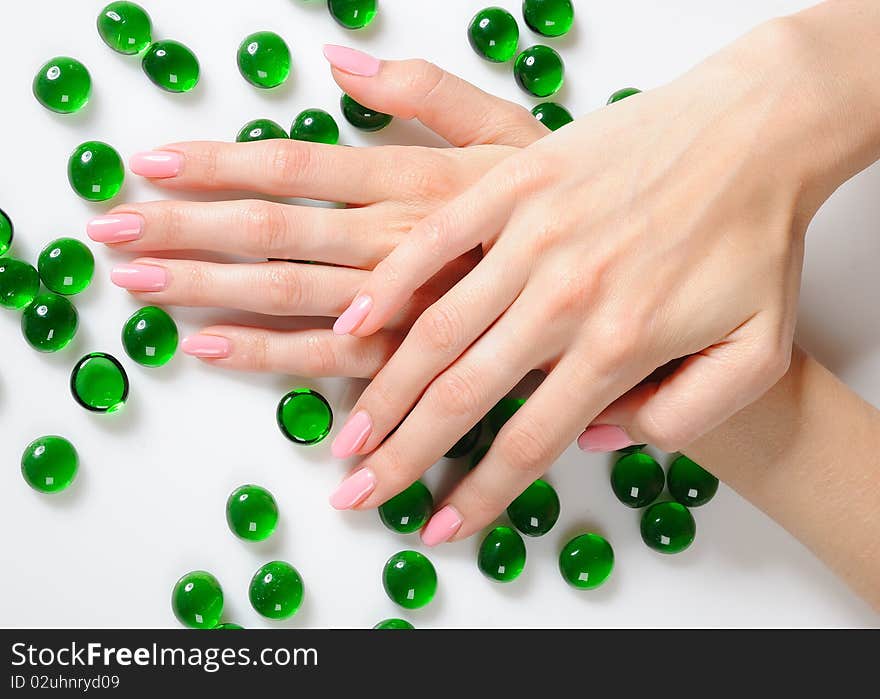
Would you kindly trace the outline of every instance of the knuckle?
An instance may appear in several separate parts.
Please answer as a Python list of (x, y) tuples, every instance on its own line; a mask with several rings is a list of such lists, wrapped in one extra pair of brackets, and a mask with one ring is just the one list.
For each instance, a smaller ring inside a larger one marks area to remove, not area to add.
[(269, 339), (267, 333), (256, 333), (250, 339), (248, 351), (248, 360), (253, 369), (259, 371), (266, 371), (270, 369), (270, 358), (271, 356)]
[(538, 473), (549, 454), (549, 447), (541, 429), (527, 416), (523, 415), (514, 423), (508, 425), (498, 441), (500, 455), (505, 464), (518, 473)]
[(335, 375), (338, 365), (338, 359), (334, 345), (328, 338), (313, 334), (308, 337), (305, 344), (304, 361), (304, 369), (309, 376), (320, 376)]
[(532, 192), (542, 184), (552, 170), (553, 164), (548, 156), (538, 151), (531, 151), (526, 155), (513, 156), (506, 165), (510, 185), (517, 191), (524, 193)]
[(302, 177), (302, 173), (309, 171), (311, 156), (311, 150), (300, 142), (292, 141), (278, 140), (272, 142), (267, 148), (267, 165), (266, 170), (273, 185), (278, 189), (285, 188)]
[(443, 92), (443, 88), (450, 75), (433, 63), (423, 59), (416, 59), (413, 63), (413, 69), (410, 74), (409, 88), (412, 95), (423, 95), (422, 101), (426, 102), (436, 95)]
[(186, 266), (184, 275), (185, 283), (185, 288), (184, 292), (190, 303), (197, 305), (202, 305), (208, 300), (210, 292), (211, 284), (210, 276), (207, 270), (203, 265), (195, 263)]
[(479, 388), (479, 380), (470, 372), (458, 368), (448, 370), (433, 382), (430, 389), (433, 403), (442, 414), (454, 416), (475, 416), (481, 413), (480, 409), (484, 402), (482, 393)]
[(294, 266), (287, 263), (266, 263), (267, 268), (264, 288), (267, 294), (267, 299), (270, 309), (277, 313), (286, 313), (301, 308), (305, 301), (305, 288), (295, 273)]
[(211, 142), (205, 142), (199, 153), (198, 159), (200, 174), (199, 178), (202, 184), (211, 187), (218, 185), (220, 168), (219, 169), (220, 153), (219, 145)]
[(768, 388), (780, 380), (788, 371), (791, 361), (791, 344), (778, 337), (774, 337), (765, 342), (763, 347), (759, 350), (757, 361), (758, 376), (765, 382)]
[(687, 423), (679, 420), (661, 420), (659, 416), (652, 412), (648, 412), (643, 416), (638, 426), (638, 430), (642, 437), (650, 444), (664, 452), (671, 453), (679, 451), (685, 447), (693, 440)]
[(268, 257), (280, 255), (284, 250), (288, 226), (284, 208), (270, 202), (254, 201), (244, 207), (242, 213), (243, 218), (242, 227), (246, 237), (260, 250), (266, 252)]
[(417, 322), (418, 327), (417, 334), (421, 344), (433, 352), (445, 355), (455, 351), (460, 348), (464, 335), (464, 322), (461, 314), (455, 306), (449, 303), (436, 303), (424, 311), (424, 312)]
[(469, 519), (477, 519), (491, 521), (510, 503), (502, 501), (485, 490), (475, 482), (475, 478), (470, 477), (463, 480), (460, 486), (462, 492), (463, 500), (467, 502), (467, 508), (460, 508), (462, 510), (467, 509), (469, 515), (473, 512), (475, 516), (470, 516)]

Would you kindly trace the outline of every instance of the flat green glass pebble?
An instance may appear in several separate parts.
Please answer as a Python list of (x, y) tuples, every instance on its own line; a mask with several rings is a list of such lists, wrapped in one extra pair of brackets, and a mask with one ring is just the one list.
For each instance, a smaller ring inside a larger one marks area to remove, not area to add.
[(498, 526), (491, 530), (484, 539), (480, 546), (478, 554), (478, 566), (482, 573), (491, 579), (500, 582), (510, 582), (516, 579), (524, 569), (526, 561), (526, 548), (522, 538), (514, 529), (506, 526)]
[(93, 412), (106, 413), (116, 412), (125, 404), (129, 391), (129, 381), (125, 370), (116, 358), (109, 354), (101, 352), (94, 352), (84, 356), (73, 368), (70, 380), (70, 389), (75, 400), (83, 407)]
[(34, 78), (32, 86), (34, 96), (44, 107), (54, 112), (65, 114), (77, 112), (88, 102), (91, 90), (91, 78), (89, 72), (81, 62), (71, 57), (58, 56), (45, 63), (39, 70)]
[(343, 115), (351, 125), (363, 131), (372, 132), (378, 131), (388, 126), (392, 122), (393, 116), (369, 108), (362, 105), (357, 102), (347, 94), (343, 94), (341, 98), (341, 107)]
[(289, 618), (299, 610), (304, 596), (304, 588), (302, 578), (296, 569), (288, 563), (281, 561), (273, 561), (262, 566), (254, 575), (249, 586), (249, 598), (253, 607), (258, 613), (267, 618), (277, 620)]
[(282, 37), (272, 31), (261, 31), (248, 35), (240, 44), (237, 55), (237, 61), (240, 73), (248, 82), (257, 87), (266, 89), (276, 87), (284, 83), (289, 76), (291, 68), (291, 54), (288, 46)]
[(613, 93), (609, 98), (607, 104), (609, 105), (615, 103), (632, 96), (641, 93), (641, 90), (634, 88), (623, 88)]
[(291, 127), (290, 138), (296, 140), (334, 145), (339, 142), (339, 129), (334, 117), (322, 109), (313, 108), (302, 111), (295, 119)]
[(497, 435), (510, 418), (524, 405), (526, 399), (518, 398), (503, 398), (492, 408), (488, 414), (487, 419), (490, 429), (493, 435)]
[(563, 106), (555, 102), (544, 102), (532, 108), (532, 114), (545, 126), (552, 131), (554, 131), (573, 121), (571, 113)]
[(435, 568), (429, 559), (421, 553), (410, 550), (405, 550), (394, 555), (386, 562), (383, 572), (383, 586), (390, 599), (397, 604), (408, 609), (414, 609), (423, 607), (432, 601), (436, 592), (437, 584), (437, 577)]
[(643, 541), (651, 548), (659, 552), (672, 554), (681, 552), (688, 548), (695, 538), (696, 526), (694, 519), (688, 508), (677, 502), (661, 502), (656, 503), (645, 510), (642, 516), (640, 528)]
[(86, 289), (92, 281), (95, 263), (93, 254), (89, 248), (79, 240), (72, 238), (60, 238), (50, 243), (43, 249), (38, 258), (38, 271), (44, 285), (50, 290), (63, 295), (75, 295)]
[(635, 444), (616, 450), (619, 454), (627, 454), (639, 452), (643, 450), (648, 444)]
[(380, 622), (373, 627), (373, 630), (413, 630), (414, 626), (409, 622), (405, 620), (397, 618), (389, 618)]
[(25, 448), (21, 461), (21, 469), (23, 477), (32, 488), (43, 493), (55, 493), (66, 489), (73, 481), (78, 470), (79, 459), (76, 449), (67, 439), (57, 436), (44, 436), (33, 441)]
[(672, 462), (668, 470), (667, 479), (669, 491), (673, 498), (682, 504), (691, 507), (700, 506), (708, 502), (713, 498), (717, 491), (719, 483), (718, 479), (695, 462), (683, 455), (679, 455)]
[(524, 19), (529, 28), (543, 36), (556, 37), (564, 35), (571, 29), (574, 19), (574, 9), (572, 0), (523, 0), (522, 10)]
[(464, 435), (458, 441), (444, 456), (450, 459), (460, 458), (472, 452), (479, 440), (482, 432), (482, 421), (480, 421)]
[(37, 294), (22, 313), (21, 326), (24, 337), (33, 348), (43, 352), (56, 352), (67, 346), (75, 335), (78, 327), (78, 314), (72, 303), (65, 297), (50, 293)]
[(534, 537), (542, 536), (550, 531), (557, 521), (560, 513), (560, 501), (554, 488), (548, 483), (542, 479), (537, 479), (507, 507), (507, 513), (515, 527), (525, 535)]
[(154, 42), (144, 54), (142, 61), (142, 68), (151, 81), (159, 87), (169, 92), (178, 93), (187, 92), (193, 89), (199, 81), (200, 69), (198, 60), (193, 52), (180, 42), (168, 40)]
[(363, 28), (372, 22), (377, 12), (377, 0), (328, 0), (328, 9), (330, 14), (342, 27), (352, 30)]
[(319, 393), (311, 389), (302, 388), (292, 390), (280, 400), (276, 413), (277, 423), (283, 434), (292, 441), (299, 444), (311, 445), (319, 442), (325, 438), (332, 428), (333, 418), (332, 410), (326, 399)]
[(387, 501), (378, 508), (381, 521), (391, 530), (400, 533), (411, 533), (417, 531), (423, 527), (431, 516), (433, 508), (433, 498), (428, 488), (420, 481), (415, 481), (410, 486)]
[(125, 171), (122, 159), (113, 147), (100, 141), (89, 141), (78, 146), (71, 155), (68, 162), (68, 177), (70, 185), (79, 196), (90, 201), (106, 201), (118, 193), (123, 183)]
[(560, 553), (559, 566), (562, 577), (572, 586), (579, 589), (594, 589), (600, 587), (608, 578), (613, 570), (614, 562), (614, 555), (612, 547), (607, 540), (597, 534), (587, 533), (575, 537), (567, 543)]
[(33, 266), (23, 261), (12, 258), (0, 259), (0, 307), (12, 310), (19, 310), (30, 304), (39, 292), (40, 281), (37, 271)]
[(100, 13), (97, 19), (97, 29), (103, 41), (113, 50), (123, 54), (136, 54), (148, 47), (151, 41), (152, 23), (148, 13), (140, 6), (135, 3), (126, 1), (118, 1), (109, 3)]
[(177, 619), (185, 626), (197, 629), (213, 629), (218, 625), (223, 612), (224, 602), (224, 597), (222, 589), (218, 581), (212, 574), (205, 571), (192, 571), (181, 577), (174, 586), (172, 592), (172, 609)]
[(244, 627), (234, 623), (229, 622), (220, 624), (213, 627), (213, 630), (244, 630)]
[(477, 54), (487, 60), (498, 63), (505, 62), (513, 58), (516, 53), (519, 37), (519, 27), (514, 17), (505, 9), (498, 7), (489, 7), (477, 12), (471, 20), (468, 29), (468, 37), (470, 45)]
[(483, 445), (475, 450), (472, 454), (468, 470), (472, 470), (477, 467), (482, 460), (486, 455), (490, 449), (490, 445)]
[(266, 119), (258, 119), (249, 122), (243, 126), (236, 136), (236, 142), (250, 142), (274, 139), (287, 139), (288, 135), (284, 128), (272, 120)]
[(514, 66), (515, 79), (522, 89), (532, 95), (539, 97), (547, 97), (555, 93), (562, 87), (564, 80), (564, 64), (560, 55), (553, 49), (544, 45), (536, 45), (522, 51), (517, 57)]
[(122, 344), (129, 357), (142, 366), (151, 367), (163, 366), (173, 357), (177, 349), (179, 336), (177, 325), (171, 316), (161, 308), (154, 306), (146, 306), (137, 310), (124, 324), (122, 332)]
[(251, 541), (263, 541), (273, 534), (277, 526), (279, 513), (277, 504), (271, 493), (263, 487), (255, 485), (243, 485), (233, 491), (228, 498), (226, 506), (226, 518), (231, 531), (240, 538)]
[(633, 508), (640, 508), (651, 504), (662, 492), (665, 482), (665, 475), (662, 468), (656, 460), (646, 453), (635, 452), (623, 456), (616, 461), (611, 473), (611, 484), (616, 497), (624, 504)]
[(7, 253), (11, 247), (14, 236), (14, 227), (12, 221), (4, 211), (0, 208), (0, 258)]

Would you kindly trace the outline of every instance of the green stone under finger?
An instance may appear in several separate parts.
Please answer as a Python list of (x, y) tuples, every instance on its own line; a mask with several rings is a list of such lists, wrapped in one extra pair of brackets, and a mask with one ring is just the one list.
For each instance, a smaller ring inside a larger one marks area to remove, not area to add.
[(696, 526), (693, 516), (688, 509), (678, 502), (660, 502), (651, 506), (644, 511), (641, 521), (640, 530), (643, 541), (651, 548), (662, 553), (672, 554), (681, 552), (688, 548), (695, 538)]
[(179, 336), (177, 325), (171, 316), (161, 308), (154, 306), (146, 306), (136, 311), (124, 324), (122, 332), (122, 344), (129, 357), (142, 366), (151, 367), (163, 366), (173, 357), (177, 349)]
[(433, 600), (437, 587), (437, 577), (435, 568), (429, 559), (419, 552), (409, 550), (399, 552), (393, 556), (386, 562), (383, 572), (383, 585), (387, 594), (392, 601), (405, 608), (412, 609), (424, 607)]
[(43, 249), (38, 258), (38, 269), (40, 277), (47, 288), (59, 294), (68, 295), (74, 295), (80, 293), (88, 287), (92, 279), (95, 265), (94, 256), (88, 247), (79, 240), (71, 238), (60, 238), (50, 243)]
[(114, 356), (101, 352), (94, 352), (83, 357), (73, 368), (70, 379), (70, 389), (75, 400), (83, 407), (92, 412), (111, 413), (120, 409), (126, 402), (129, 391), (129, 381), (125, 370)]
[(488, 413), (487, 420), (492, 434), (496, 436), (507, 422), (525, 403), (525, 398), (502, 398)]
[(510, 582), (516, 579), (524, 569), (526, 561), (526, 548), (521, 536), (512, 528), (504, 526), (498, 526), (491, 530), (484, 539), (480, 546), (478, 556), (478, 566), (482, 573), (491, 579), (500, 582)]
[(240, 538), (251, 541), (261, 541), (266, 539), (274, 533), (278, 522), (278, 506), (272, 494), (263, 487), (255, 485), (243, 485), (233, 491), (227, 500), (226, 511), (227, 522), (232, 532)]
[(44, 436), (33, 441), (25, 448), (21, 461), (21, 469), (23, 477), (32, 488), (43, 493), (55, 493), (66, 489), (73, 481), (78, 470), (79, 459), (75, 448), (67, 439), (57, 436)]
[(634, 88), (624, 88), (613, 93), (609, 98), (607, 104), (609, 105), (620, 101), (627, 98), (641, 93), (641, 90)]
[(187, 92), (193, 89), (199, 81), (200, 69), (198, 60), (193, 52), (180, 42), (168, 40), (154, 42), (145, 53), (142, 60), (142, 67), (145, 73), (154, 84), (169, 92), (178, 93)]
[(613, 550), (608, 541), (599, 535), (591, 533), (587, 533), (578, 536), (569, 541), (560, 553), (559, 564), (560, 571), (564, 579), (572, 586), (578, 589), (595, 589), (602, 585), (608, 578), (613, 570), (614, 562)]
[(284, 128), (272, 120), (266, 119), (257, 119), (245, 124), (238, 133), (236, 137), (236, 142), (250, 142), (274, 139), (287, 139), (288, 135)]
[(12, 221), (4, 211), (0, 208), (0, 258), (7, 253), (11, 247), (14, 236), (14, 227)]
[(428, 488), (420, 481), (416, 481), (407, 488), (384, 503), (378, 508), (381, 521), (391, 530), (400, 533), (412, 533), (421, 529), (431, 516), (433, 508), (433, 498)]
[(472, 470), (477, 467), (482, 460), (486, 455), (490, 449), (490, 445), (483, 445), (475, 450), (472, 454), (468, 470)]
[(554, 131), (573, 121), (571, 113), (563, 106), (554, 102), (545, 102), (535, 106), (532, 110), (532, 114), (545, 126), (552, 131)]
[(68, 163), (68, 179), (73, 190), (84, 199), (95, 202), (108, 200), (118, 193), (123, 183), (125, 172), (123, 162), (117, 151), (111, 146), (101, 141), (89, 141), (79, 145), (70, 156)]
[(338, 143), (339, 137), (339, 128), (334, 118), (324, 110), (313, 108), (302, 111), (295, 119), (291, 127), (290, 138), (296, 140), (334, 145)]
[(532, 30), (544, 36), (551, 37), (556, 37), (564, 35), (571, 29), (574, 19), (574, 9), (572, 0), (524, 0), (522, 6), (523, 16), (526, 23)]
[(669, 491), (673, 498), (682, 504), (691, 507), (700, 506), (710, 501), (717, 492), (719, 484), (718, 479), (695, 462), (684, 455), (679, 455), (672, 462), (668, 470), (667, 479)]
[(38, 293), (40, 284), (39, 275), (36, 269), (28, 263), (12, 258), (0, 259), (0, 307), (12, 310), (18, 310), (24, 308), (32, 302)]
[(644, 507), (654, 502), (663, 490), (665, 483), (665, 476), (662, 468), (656, 460), (646, 453), (634, 452), (620, 457), (615, 464), (611, 473), (611, 485), (616, 496), (621, 502), (629, 507), (636, 508)]
[(470, 453), (474, 449), (480, 438), (482, 431), (482, 421), (480, 421), (464, 435), (458, 441), (444, 456), (450, 459), (460, 458)]
[(377, 12), (377, 0), (328, 0), (328, 9), (331, 16), (344, 28), (353, 30), (363, 28), (372, 22)]
[(280, 400), (276, 413), (276, 421), (283, 435), (297, 444), (311, 445), (323, 440), (331, 430), (333, 421), (332, 409), (326, 399), (315, 390), (302, 388), (292, 390)]
[(564, 80), (564, 64), (560, 55), (553, 49), (544, 45), (536, 45), (522, 51), (517, 57), (514, 66), (514, 75), (521, 88), (530, 94), (539, 97), (547, 97), (555, 93), (562, 87)]
[(554, 488), (548, 483), (542, 479), (537, 479), (519, 496), (508, 506), (507, 513), (513, 523), (519, 531), (528, 536), (542, 536), (550, 531), (557, 521), (560, 513), (560, 501)]
[(392, 122), (393, 116), (369, 108), (362, 105), (357, 102), (347, 94), (343, 94), (341, 98), (341, 107), (343, 115), (351, 125), (363, 131), (372, 132), (378, 131), (388, 126)]
[(282, 37), (272, 31), (261, 31), (249, 35), (241, 42), (237, 55), (237, 61), (240, 73), (248, 82), (257, 87), (267, 89), (276, 87), (284, 83), (290, 74), (291, 64), (291, 54), (288, 46)]
[(133, 2), (124, 1), (112, 2), (102, 9), (97, 19), (97, 29), (103, 41), (113, 50), (123, 54), (136, 54), (148, 47), (151, 41), (152, 23), (148, 13), (140, 6)]
[(380, 622), (373, 627), (373, 630), (413, 630), (414, 626), (409, 622), (405, 620), (397, 618), (389, 618)]
[(73, 113), (81, 109), (89, 100), (91, 89), (91, 78), (89, 72), (81, 62), (71, 57), (59, 56), (50, 60), (39, 69), (33, 81), (32, 88), (34, 96), (43, 106), (52, 111), (63, 114)]
[(519, 36), (519, 28), (515, 19), (507, 10), (499, 7), (489, 7), (477, 12), (471, 20), (468, 27), (468, 37), (470, 45), (477, 54), (488, 61), (500, 63), (512, 59), (516, 53)]
[(211, 574), (205, 571), (193, 571), (181, 577), (174, 586), (172, 593), (172, 609), (178, 620), (187, 627), (198, 629), (212, 629), (217, 626), (222, 615), (224, 603), (224, 597), (222, 589), (216, 578)]
[(42, 352), (56, 352), (67, 346), (75, 335), (78, 327), (78, 314), (72, 303), (65, 297), (50, 293), (38, 294), (22, 313), (21, 324), (22, 333), (29, 344), (35, 349)]
[(275, 620), (284, 619), (294, 615), (300, 608), (304, 594), (304, 586), (301, 576), (293, 566), (283, 561), (273, 561), (262, 566), (254, 575), (249, 586), (249, 599), (254, 609), (264, 617)]

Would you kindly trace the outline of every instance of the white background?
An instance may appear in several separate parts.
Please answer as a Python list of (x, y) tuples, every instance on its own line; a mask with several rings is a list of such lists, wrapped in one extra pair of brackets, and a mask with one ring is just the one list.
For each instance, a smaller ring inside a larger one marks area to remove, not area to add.
[[(362, 384), (223, 373), (182, 355), (160, 370), (146, 370), (127, 360), (119, 341), (120, 328), (137, 304), (108, 281), (109, 268), (121, 258), (96, 245), (96, 282), (77, 299), (82, 328), (71, 348), (51, 356), (33, 352), (20, 337), (18, 313), (0, 314), (0, 626), (176, 626), (168, 601), (172, 585), (183, 572), (200, 568), (215, 572), (226, 590), (226, 618), (250, 627), (267, 626), (247, 604), (247, 581), (262, 562), (277, 558), (291, 561), (305, 578), (306, 598), (301, 613), (279, 627), (367, 627), (388, 616), (402, 615), (420, 626), (603, 626), (878, 625), (878, 618), (789, 535), (725, 487), (710, 505), (695, 511), (699, 531), (694, 545), (680, 556), (660, 556), (644, 546), (638, 534), (638, 514), (617, 503), (608, 486), (609, 458), (568, 451), (549, 474), (562, 499), (562, 519), (547, 537), (527, 541), (529, 562), (520, 580), (506, 586), (489, 583), (475, 568), (476, 540), (431, 551), (441, 581), (435, 601), (425, 609), (403, 614), (384, 595), (379, 574), (386, 559), (401, 548), (421, 548), (416, 536), (391, 535), (372, 513), (336, 513), (326, 500), (347, 466), (330, 458), (329, 440), (314, 449), (299, 448), (282, 438), (273, 419), (277, 401), (290, 387), (316, 386), (337, 410), (336, 432)], [(78, 200), (66, 182), (66, 156), (82, 140), (97, 138), (113, 143), (124, 156), (169, 141), (197, 138), (231, 139), (243, 123), (255, 117), (270, 117), (287, 126), (300, 109), (318, 105), (337, 115), (345, 143), (436, 142), (413, 124), (396, 123), (380, 135), (360, 135), (340, 119), (337, 88), (320, 53), (323, 42), (352, 44), (384, 57), (427, 57), (495, 93), (528, 104), (506, 66), (489, 65), (468, 47), (464, 28), (483, 0), (382, 0), (375, 25), (360, 33), (345, 32), (330, 19), (322, 1), (278, 0), (143, 0), (154, 20), (154, 37), (179, 39), (194, 49), (204, 68), (201, 83), (191, 95), (168, 95), (147, 82), (136, 58), (117, 55), (101, 44), (94, 25), (101, 1), (43, 0), (38, 3), (3, 2), (0, 11), (0, 202), (16, 223), (15, 254), (33, 261), (44, 244), (59, 235), (83, 237), (86, 220), (108, 208)], [(792, 0), (744, 0), (708, 3), (703, 0), (577, 0), (576, 29), (562, 40), (551, 40), (568, 63), (567, 83), (558, 98), (578, 114), (599, 108), (614, 89), (632, 84), (647, 89), (662, 84), (762, 20), (809, 4)], [(875, 168), (846, 185), (819, 214), (809, 236), (800, 328), (800, 340), (869, 400), (880, 404), (880, 325), (878, 321), (876, 264), (880, 261), (880, 172)], [(66, 388), (70, 369), (82, 353), (107, 350), (124, 360), (133, 386), (126, 410), (110, 417), (90, 414), (75, 404)], [(32, 438), (53, 432), (71, 437), (81, 453), (81, 471), (70, 490), (57, 496), (38, 495), (23, 482), (18, 468), (21, 451)], [(93, 100), (80, 114), (62, 117), (42, 109), (31, 96), (31, 78), (44, 60), (61, 53), (81, 58), (94, 75)], [(294, 52), (294, 70), (289, 84), (270, 94), (247, 85), (236, 72), (234, 53), (245, 33), (273, 29), (284, 36)], [(555, 558), (566, 539), (585, 529), (600, 532), (614, 544), (618, 564), (609, 583), (597, 592), (575, 592), (560, 579)], [(223, 508), (229, 491), (246, 481), (265, 485), (275, 494), (283, 514), (279, 532), (261, 546), (239, 542), (226, 527)], [(226, 311), (175, 310), (183, 335), (208, 322), (243, 319)], [(163, 193), (130, 177), (117, 201), (162, 198)], [(464, 466), (444, 462), (431, 470), (426, 481), (448, 486)], [(521, 47), (538, 42), (522, 23)], [(495, 0), (519, 16), (519, 0)]]

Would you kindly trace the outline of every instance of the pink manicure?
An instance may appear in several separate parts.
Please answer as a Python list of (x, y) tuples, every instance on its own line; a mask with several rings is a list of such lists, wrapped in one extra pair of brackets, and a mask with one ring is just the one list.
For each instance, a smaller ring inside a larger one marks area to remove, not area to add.
[(134, 174), (149, 178), (167, 178), (177, 176), (183, 167), (183, 156), (179, 153), (168, 151), (148, 151), (136, 153), (130, 157), (129, 166)]
[(93, 241), (101, 243), (121, 243), (135, 240), (141, 237), (145, 220), (140, 215), (123, 213), (94, 218), (88, 222), (86, 232)]
[(338, 458), (347, 458), (353, 455), (364, 445), (372, 430), (371, 420), (366, 411), (361, 410), (349, 418), (333, 442), (331, 448), (331, 453)]
[(111, 281), (116, 285), (125, 289), (133, 291), (155, 292), (163, 290), (167, 284), (167, 274), (165, 269), (155, 265), (133, 264), (122, 264), (114, 267), (111, 271)]
[(454, 507), (447, 505), (435, 514), (430, 520), (425, 528), (422, 532), (421, 537), (424, 544), (432, 547), (448, 541), (459, 529), (463, 521), (461, 515)]
[(339, 317), (336, 321), (333, 327), (333, 331), (338, 335), (344, 335), (349, 334), (356, 330), (363, 322), (373, 307), (373, 301), (371, 297), (363, 295), (357, 297), (351, 304)]
[(204, 334), (197, 334), (185, 338), (181, 343), (181, 350), (186, 354), (200, 358), (209, 358), (213, 359), (226, 358), (231, 354), (231, 344), (229, 340), (223, 337)]
[(376, 488), (376, 477), (369, 468), (362, 468), (343, 480), (336, 490), (330, 497), (329, 501), (332, 507), (338, 510), (345, 510), (353, 508), (361, 502)]
[(635, 444), (628, 434), (621, 427), (613, 425), (595, 425), (587, 428), (579, 437), (577, 441), (578, 446), (581, 450), (591, 452), (611, 452)]
[(342, 71), (353, 75), (365, 77), (373, 77), (379, 72), (381, 65), (380, 60), (364, 52), (352, 48), (336, 45), (328, 44), (323, 47), (324, 56), (332, 66)]

